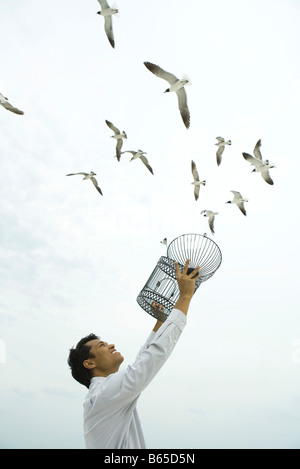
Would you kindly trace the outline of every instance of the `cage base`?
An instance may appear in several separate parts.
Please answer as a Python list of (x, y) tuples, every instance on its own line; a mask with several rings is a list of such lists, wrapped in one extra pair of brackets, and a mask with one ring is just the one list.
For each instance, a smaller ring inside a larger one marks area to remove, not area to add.
[[(157, 294), (157, 293), (149, 290), (143, 289), (145, 290), (141, 291), (137, 298), (137, 302), (141, 307), (144, 310), (150, 315), (159, 320), (163, 322), (167, 319), (174, 306), (175, 302), (174, 303), (162, 296)], [(162, 311), (153, 305), (153, 303), (157, 303), (162, 306), (164, 310)]]
[[(165, 321), (173, 309), (179, 296), (179, 292), (171, 299), (164, 296), (160, 295), (155, 291), (144, 288), (139, 294), (136, 300), (140, 307), (150, 315), (159, 320), (163, 322)], [(153, 305), (154, 302), (162, 306), (164, 310), (162, 311)], [(198, 282), (197, 288), (200, 286), (201, 282)]]

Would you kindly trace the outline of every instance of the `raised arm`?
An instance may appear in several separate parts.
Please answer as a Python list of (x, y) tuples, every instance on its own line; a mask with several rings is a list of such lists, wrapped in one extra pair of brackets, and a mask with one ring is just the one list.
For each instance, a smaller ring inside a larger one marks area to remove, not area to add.
[(177, 262), (175, 262), (175, 266), (176, 270), (177, 280), (180, 292), (179, 297), (174, 307), (174, 308), (178, 309), (187, 315), (188, 310), (190, 302), (195, 290), (195, 283), (199, 276), (199, 272), (200, 266), (196, 268), (189, 274), (187, 274), (188, 266), (191, 259), (187, 259), (184, 267), (182, 273), (180, 270)]
[[(164, 307), (156, 302), (153, 302), (152, 305), (153, 308), (156, 309), (160, 310), (162, 312), (164, 311)], [(153, 332), (157, 332), (157, 331), (163, 323), (163, 321), (157, 320), (157, 321), (153, 329)]]
[(104, 397), (115, 395), (117, 400), (123, 405), (127, 402), (132, 402), (132, 399), (140, 394), (155, 376), (166, 361), (174, 348), (186, 324), (186, 317), (190, 302), (195, 290), (195, 283), (198, 277), (199, 266), (189, 274), (187, 274), (189, 259), (186, 262), (182, 272), (180, 270), (178, 264), (176, 264), (176, 272), (178, 284), (180, 292), (179, 297), (173, 309), (170, 314), (164, 322), (157, 321), (157, 322), (146, 343), (142, 348), (135, 361), (124, 370), (119, 373), (114, 373), (109, 376), (107, 383), (108, 387), (104, 393)]
[[(188, 276), (187, 274), (188, 266), (191, 259), (187, 259), (184, 267), (182, 273), (180, 270), (177, 262), (175, 262), (175, 266), (176, 270), (177, 280), (180, 292), (179, 297), (174, 307), (174, 308), (178, 309), (187, 315), (188, 310), (190, 302), (195, 290), (195, 282), (199, 276), (198, 272), (201, 266), (196, 267)], [(158, 319), (153, 329), (154, 332), (158, 332), (157, 331), (163, 323), (163, 322)], [(157, 303), (153, 303), (153, 306), (163, 311), (163, 307)]]

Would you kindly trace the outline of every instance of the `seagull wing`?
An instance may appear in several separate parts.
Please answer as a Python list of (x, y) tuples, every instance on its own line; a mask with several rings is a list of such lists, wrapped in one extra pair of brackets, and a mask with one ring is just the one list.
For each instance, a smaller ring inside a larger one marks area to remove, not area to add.
[(246, 211), (244, 206), (244, 202), (243, 201), (239, 201), (237, 204), (238, 207), (245, 216), (246, 216)]
[(178, 80), (178, 78), (174, 75), (168, 72), (167, 72), (160, 67), (156, 65), (149, 62), (144, 62), (144, 64), (152, 73), (161, 78), (166, 80), (171, 85), (177, 82)]
[(216, 137), (216, 138), (220, 144), (221, 143), (225, 141), (226, 140), (222, 137)]
[(231, 191), (234, 195), (234, 200), (237, 200), (242, 198), (242, 197), (240, 192), (231, 190)]
[(118, 161), (120, 161), (121, 155), (121, 150), (123, 143), (123, 139), (118, 139), (116, 147), (116, 154)]
[(262, 161), (262, 156), (260, 151), (261, 143), (261, 138), (256, 144), (254, 148), (254, 154), (256, 158)]
[(194, 182), (198, 182), (199, 180), (199, 176), (195, 162), (192, 159), (191, 165), (192, 173), (194, 180)]
[(202, 210), (201, 213), (208, 217), (208, 222), (210, 229), (213, 235), (215, 233), (214, 230), (214, 213), (212, 211), (208, 210)]
[(210, 214), (208, 219), (208, 223), (211, 231), (213, 235), (215, 233), (214, 228), (214, 220), (215, 218), (213, 214)]
[(216, 151), (217, 161), (217, 162), (218, 167), (221, 163), (222, 159), (222, 155), (224, 151), (225, 147), (226, 146), (219, 146), (217, 152)]
[(261, 174), (263, 178), (268, 184), (273, 185), (274, 183), (270, 176), (268, 169), (261, 171)]
[(143, 155), (141, 155), (140, 158), (141, 160), (152, 174), (154, 174), (152, 169), (148, 162), (147, 158)]
[(194, 196), (196, 201), (198, 200), (199, 196), (200, 189), (200, 185), (196, 185), (198, 186), (195, 186), (194, 191)]
[(13, 106), (7, 101), (3, 101), (5, 102), (1, 102), (2, 106), (6, 109), (16, 114), (23, 115), (24, 113), (24, 112)]
[(102, 9), (104, 10), (109, 8), (109, 6), (106, 0), (98, 0), (99, 3)]
[(182, 118), (186, 128), (189, 128), (190, 124), (190, 115), (189, 110), (187, 104), (187, 97), (185, 89), (183, 87), (177, 91), (176, 92), (178, 99), (178, 105), (181, 115)]
[(65, 175), (67, 176), (78, 175), (82, 175), (86, 176), (89, 174), (85, 172), (79, 172), (77, 173), (72, 173)]
[(102, 195), (103, 195), (103, 194), (99, 186), (98, 187), (97, 179), (96, 181), (95, 177), (91, 177), (91, 179), (98, 192)]
[(109, 128), (110, 128), (114, 131), (115, 135), (119, 135), (120, 133), (119, 129), (114, 126), (110, 121), (106, 120), (105, 121)]
[(107, 15), (104, 19), (105, 19), (105, 26), (104, 24), (106, 34), (110, 43), (113, 48), (115, 47), (114, 36), (112, 26), (112, 17), (111, 15)]
[(242, 153), (244, 158), (253, 165), (257, 168), (261, 167), (262, 166), (262, 162), (259, 159), (255, 158), (247, 153)]

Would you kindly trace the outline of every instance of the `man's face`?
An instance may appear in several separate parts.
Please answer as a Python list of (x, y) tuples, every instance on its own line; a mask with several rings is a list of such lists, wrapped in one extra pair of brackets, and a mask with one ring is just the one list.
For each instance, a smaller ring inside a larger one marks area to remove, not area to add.
[(85, 361), (89, 365), (88, 367), (93, 370), (93, 376), (107, 376), (112, 373), (116, 372), (119, 368), (124, 359), (120, 352), (117, 351), (114, 344), (109, 344), (105, 342), (98, 339), (93, 339), (85, 344), (90, 347), (90, 354), (95, 356)]

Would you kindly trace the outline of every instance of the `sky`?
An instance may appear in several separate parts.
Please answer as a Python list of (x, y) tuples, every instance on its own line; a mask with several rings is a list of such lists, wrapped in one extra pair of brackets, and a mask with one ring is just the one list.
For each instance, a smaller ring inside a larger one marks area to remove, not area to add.
[[(87, 390), (72, 378), (67, 364), (68, 350), (91, 331), (116, 346), (125, 358), (123, 366), (131, 363), (156, 322), (135, 300), (166, 248), (160, 241), (167, 236), (168, 242), (185, 233), (206, 233), (222, 250), (222, 264), (214, 276), (200, 286), (191, 301), (187, 325), (170, 358), (139, 399), (138, 409), (148, 448), (217, 449), (246, 448), (299, 449), (300, 387), (299, 251), (298, 178), (300, 167), (298, 146), (300, 93), (299, 30), (300, 2), (296, 0), (191, 0), (186, 4), (173, 0), (158, 3), (118, 0), (119, 16), (113, 18), (115, 50), (108, 43), (97, 0), (82, 1), (0, 0), (0, 51), (1, 59), (0, 92), (25, 113), (22, 117), (0, 107), (0, 201), (0, 448), (52, 448), (83, 449), (83, 403)], [(190, 129), (184, 128), (174, 92), (163, 94), (168, 85), (145, 68), (143, 61), (153, 62), (180, 78), (186, 74), (192, 82), (186, 88), (191, 118)], [(106, 119), (128, 134), (122, 150), (145, 150), (154, 174), (127, 153), (117, 162), (114, 141)], [(262, 156), (277, 167), (270, 171), (275, 185), (268, 185), (242, 156), (242, 152), (251, 153), (260, 138)], [(191, 160), (195, 161), (201, 179), (207, 180), (196, 203), (193, 194)], [(249, 200), (246, 204), (247, 217), (227, 201), (232, 199), (231, 190), (239, 191)], [(67, 173), (94, 171), (103, 195), (80, 176), (66, 177)], [(216, 136), (231, 140), (218, 167), (216, 163)], [(202, 210), (216, 210), (215, 235), (211, 234)]]

